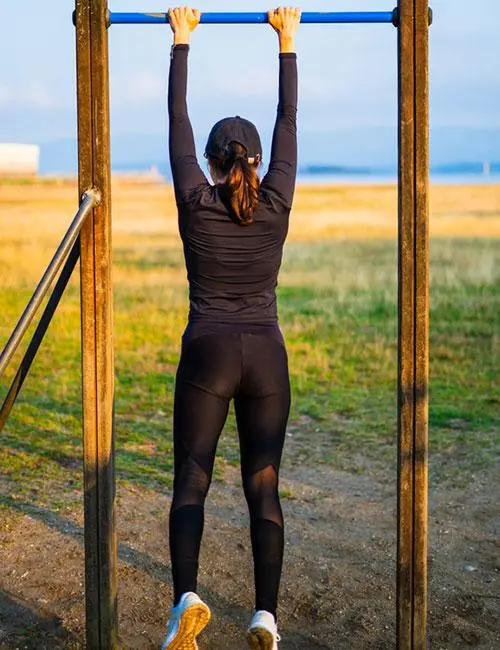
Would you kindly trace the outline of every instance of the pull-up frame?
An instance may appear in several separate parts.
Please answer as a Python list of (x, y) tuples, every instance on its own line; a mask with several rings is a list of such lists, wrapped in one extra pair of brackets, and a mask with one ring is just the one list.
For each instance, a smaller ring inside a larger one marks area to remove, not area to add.
[[(429, 173), (428, 104), (428, 31), (430, 20), (428, 0), (398, 0), (398, 8), (391, 12), (304, 13), (302, 23), (393, 23), (398, 29), (398, 106), (399, 128), (398, 181), (398, 510), (396, 646), (398, 650), (427, 650), (427, 490), (429, 279), (428, 179)], [(94, 208), (81, 233), (82, 365), (83, 399), (85, 543), (86, 609), (86, 647), (90, 650), (114, 650), (118, 649), (115, 506), (114, 440), (114, 379), (111, 265), (110, 139), (109, 116), (108, 27), (113, 24), (166, 23), (166, 14), (122, 14), (108, 12), (107, 0), (76, 0), (75, 23), (76, 27), (79, 161), (79, 194), (96, 187), (102, 201)], [(267, 21), (266, 14), (244, 13), (203, 13), (201, 23), (262, 23)]]

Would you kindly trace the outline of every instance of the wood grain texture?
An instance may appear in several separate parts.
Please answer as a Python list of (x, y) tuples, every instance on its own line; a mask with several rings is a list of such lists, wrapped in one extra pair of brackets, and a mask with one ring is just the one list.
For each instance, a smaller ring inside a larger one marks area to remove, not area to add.
[(111, 276), (111, 235), (108, 50), (106, 20), (107, 0), (76, 0), (77, 84), (78, 101), (79, 187), (80, 194), (90, 187), (99, 189), (101, 200), (81, 233), (82, 370), (83, 396), (84, 471), (86, 594), (86, 646), (91, 649), (112, 650), (118, 647), (117, 612), (115, 503), (113, 407), (114, 384), (112, 291)]
[(413, 428), (414, 410), (413, 387), (414, 361), (414, 309), (415, 305), (414, 286), (414, 243), (415, 168), (414, 79), (413, 75), (414, 65), (413, 34), (414, 23), (413, 0), (399, 0), (398, 65), (399, 144), (398, 251), (398, 467), (398, 544), (397, 555), (397, 648), (401, 650), (411, 650), (412, 625), (413, 553)]
[(113, 413), (114, 407), (114, 348), (113, 325), (111, 217), (110, 164), (110, 140), (107, 0), (91, 0), (91, 21), (92, 39), (91, 58), (94, 135), (93, 140), (94, 184), (101, 192), (101, 202), (95, 211), (94, 235), (95, 263), (95, 301), (96, 319), (95, 323), (97, 384), (97, 439), (99, 532), (101, 647), (113, 649), (117, 647), (117, 560), (115, 514), (114, 439)]
[(429, 366), (429, 203), (428, 199), (429, 169), (429, 103), (428, 82), (429, 72), (428, 49), (429, 13), (427, 0), (415, 1), (415, 176), (415, 269), (416, 273), (415, 282), (415, 396), (414, 465), (414, 547), (413, 590), (413, 647), (417, 650), (427, 649), (427, 551), (428, 529), (428, 388)]
[(426, 614), (427, 606), (427, 469), (428, 389), (429, 275), (428, 179), (429, 165), (428, 130), (428, 5), (427, 0), (399, 0), (398, 76), (399, 94), (399, 278), (398, 409), (398, 523), (397, 580), (397, 650), (424, 650), (427, 646)]
[[(95, 649), (100, 647), (99, 603), (98, 523), (96, 518), (97, 508), (97, 447), (95, 338), (94, 326), (95, 314), (93, 290), (94, 280), (94, 214), (92, 213), (83, 227), (80, 236), (81, 319), (82, 367), (83, 431), (84, 489), (85, 594), (86, 610), (86, 645), (90, 648)], [(90, 52), (91, 43), (90, 24), (90, 0), (77, 0), (75, 16), (77, 77), (78, 146), (79, 186), (79, 199), (93, 184), (91, 77)]]

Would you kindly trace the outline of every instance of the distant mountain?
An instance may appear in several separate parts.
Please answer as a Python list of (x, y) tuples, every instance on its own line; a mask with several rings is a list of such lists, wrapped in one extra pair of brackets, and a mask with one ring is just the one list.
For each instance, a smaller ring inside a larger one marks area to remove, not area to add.
[(377, 171), (373, 168), (365, 167), (354, 167), (335, 165), (310, 164), (308, 165), (299, 166), (299, 172), (303, 174), (312, 175), (369, 175)]
[[(341, 129), (320, 133), (312, 133), (303, 129), (299, 130), (299, 166), (315, 173), (389, 173), (397, 168), (397, 127), (374, 128)], [(437, 127), (431, 129), (430, 140), (432, 169), (440, 173), (476, 173), (486, 163), (490, 163), (492, 172), (500, 160), (500, 129), (461, 127)], [(116, 135), (112, 137), (112, 168), (116, 171), (143, 171), (155, 166), (165, 175), (169, 174), (167, 135), (163, 132), (155, 135), (147, 134)], [(77, 148), (74, 139), (41, 143), (41, 172), (45, 174), (75, 174), (77, 170)], [(271, 133), (262, 133), (265, 163), (268, 159), (271, 137)], [(198, 138), (196, 143), (200, 161), (205, 142), (204, 138)]]
[[(149, 168), (153, 165), (166, 167), (168, 163), (166, 134), (150, 135), (131, 134), (112, 137), (111, 158), (112, 166), (117, 172), (121, 169), (133, 171), (138, 171)], [(73, 139), (67, 139), (41, 143), (41, 174), (76, 174), (78, 169), (77, 142)]]
[(493, 173), (497, 174), (500, 173), (500, 159), (499, 161), (471, 162), (463, 162), (435, 165), (432, 166), (432, 172), (439, 174), (482, 174)]

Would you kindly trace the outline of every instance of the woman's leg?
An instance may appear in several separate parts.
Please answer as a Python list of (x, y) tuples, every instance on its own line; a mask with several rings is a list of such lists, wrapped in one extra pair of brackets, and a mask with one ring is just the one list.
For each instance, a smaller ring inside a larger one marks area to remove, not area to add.
[(204, 503), (210, 485), (218, 440), (227, 416), (229, 403), (240, 377), (241, 361), (238, 355), (238, 350), (231, 338), (226, 336), (209, 335), (193, 340), (182, 355), (177, 374), (174, 405), (174, 491), (170, 514), (169, 533), (175, 606), (183, 593), (190, 591), (196, 592), (199, 554), (204, 522)]
[(276, 616), (279, 586), (281, 575), (284, 545), (284, 527), (278, 489), (279, 471), (290, 406), (290, 391), (286, 350), (273, 339), (247, 335), (243, 376), (240, 389), (234, 400), (240, 441), (242, 478), (250, 515), (250, 527), (254, 564), (256, 610), (265, 610)]

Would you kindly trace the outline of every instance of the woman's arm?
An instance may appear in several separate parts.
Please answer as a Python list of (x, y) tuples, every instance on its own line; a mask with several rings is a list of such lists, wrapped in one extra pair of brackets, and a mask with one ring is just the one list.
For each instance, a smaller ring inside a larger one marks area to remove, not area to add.
[(278, 35), (280, 52), (279, 71), (279, 101), (276, 121), (273, 134), (270, 165), (266, 175), (262, 182), (264, 188), (274, 190), (278, 195), (280, 200), (287, 208), (291, 207), (294, 193), (297, 167), (297, 127), (296, 123), (297, 105), (297, 66), (295, 48), (295, 35), (300, 22), (301, 13), (299, 9), (280, 8), (268, 13), (269, 22)]
[(168, 93), (169, 131), (169, 155), (177, 204), (185, 201), (193, 189), (208, 182), (197, 162), (193, 132), (188, 114), (186, 99), (188, 58), (190, 35), (200, 21), (200, 12), (187, 8), (178, 8), (169, 10), (169, 20), (174, 36), (170, 65)]

